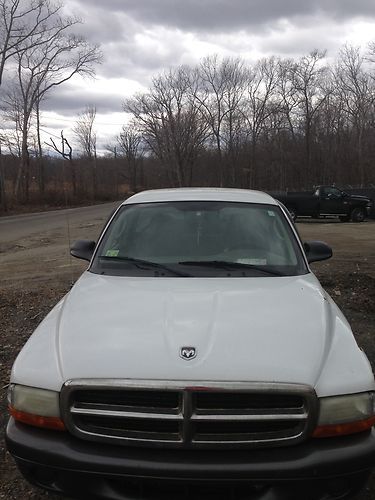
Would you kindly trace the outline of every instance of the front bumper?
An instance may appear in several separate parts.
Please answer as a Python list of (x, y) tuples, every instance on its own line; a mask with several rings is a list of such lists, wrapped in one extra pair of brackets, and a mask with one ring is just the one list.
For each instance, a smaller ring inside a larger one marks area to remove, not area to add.
[[(29, 481), (44, 488), (62, 492), (74, 498), (104, 498), (114, 500), (159, 499), (178, 498), (178, 493), (193, 489), (193, 500), (201, 498), (196, 491), (204, 491), (202, 498), (210, 498), (208, 488), (221, 486), (219, 496), (215, 493), (215, 498), (232, 498), (223, 488), (247, 489), (246, 498), (257, 499), (294, 499), (347, 498), (358, 491), (365, 482), (375, 461), (375, 431), (346, 437), (312, 440), (299, 445), (283, 448), (248, 450), (183, 450), (134, 448), (81, 441), (67, 433), (39, 429), (16, 423), (11, 417), (6, 432), (7, 448), (14, 457), (20, 469)], [(234, 498), (243, 498), (239, 494)]]

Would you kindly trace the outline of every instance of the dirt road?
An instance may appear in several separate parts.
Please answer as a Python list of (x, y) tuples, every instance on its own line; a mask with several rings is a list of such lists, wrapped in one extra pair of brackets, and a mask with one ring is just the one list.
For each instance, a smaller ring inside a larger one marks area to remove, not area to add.
[(58, 279), (76, 279), (80, 272), (84, 269), (84, 265), (75, 259), (71, 259), (69, 252), (70, 243), (79, 238), (88, 239), (96, 239), (102, 227), (110, 214), (119, 203), (118, 202), (87, 207), (0, 218), (0, 268), (1, 286), (19, 287), (24, 286), (30, 287), (37, 286), (44, 278), (51, 279), (51, 273)]
[[(79, 238), (96, 239), (107, 218), (117, 204), (109, 204), (69, 210), (0, 218), (0, 316), (1, 320), (0, 341), (0, 497), (7, 500), (60, 498), (30, 487), (22, 478), (15, 467), (11, 458), (5, 451), (3, 437), (6, 420), (6, 385), (9, 379), (11, 366), (19, 350), (43, 317), (63, 295), (87, 264), (69, 257), (69, 242)], [(334, 256), (330, 261), (314, 264), (314, 270), (324, 286), (338, 303), (351, 323), (358, 342), (366, 351), (374, 368), (375, 366), (375, 221), (359, 224), (343, 224), (332, 220), (322, 221), (303, 221), (296, 225), (304, 240), (320, 239), (333, 246)], [(375, 500), (375, 482), (374, 478), (360, 500)]]
[(65, 231), (67, 222), (69, 222), (74, 228), (78, 223), (79, 227), (86, 227), (85, 224), (91, 226), (95, 225), (108, 215), (120, 203), (114, 202), (104, 204), (85, 207), (73, 208), (65, 210), (58, 210), (34, 213), (5, 217), (0, 217), (0, 243), (2, 244), (20, 239), (23, 239), (29, 236), (61, 229)]

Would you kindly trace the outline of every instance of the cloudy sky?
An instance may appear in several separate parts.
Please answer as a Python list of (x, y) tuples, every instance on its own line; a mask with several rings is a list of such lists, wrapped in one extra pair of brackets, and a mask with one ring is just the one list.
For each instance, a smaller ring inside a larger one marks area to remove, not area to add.
[(283, 57), (297, 57), (314, 49), (328, 49), (328, 57), (334, 57), (344, 42), (364, 46), (375, 37), (375, 0), (101, 0), (65, 0), (66, 12), (80, 16), (84, 22), (81, 31), (92, 43), (100, 43), (104, 57), (103, 64), (97, 68), (97, 76), (95, 80), (75, 79), (56, 90), (44, 105), (43, 128), (46, 134), (58, 134), (62, 128), (67, 135), (78, 114), (87, 105), (96, 105), (98, 142), (101, 146), (114, 140), (126, 118), (122, 110), (122, 100), (138, 90), (146, 89), (152, 77), (167, 68), (183, 64), (194, 64), (206, 55), (213, 54), (240, 56), (252, 62), (262, 56), (275, 55)]

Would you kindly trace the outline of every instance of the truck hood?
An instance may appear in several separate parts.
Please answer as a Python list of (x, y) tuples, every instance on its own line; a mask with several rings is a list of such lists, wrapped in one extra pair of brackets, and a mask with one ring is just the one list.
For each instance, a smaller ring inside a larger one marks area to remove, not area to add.
[[(31, 385), (59, 389), (64, 382), (71, 379), (143, 379), (209, 381), (246, 381), (299, 383), (317, 387), (323, 377), (324, 383), (320, 393), (341, 392), (335, 385), (342, 386), (342, 392), (349, 392), (353, 382), (373, 387), (373, 379), (367, 360), (357, 346), (347, 322), (331, 299), (324, 291), (313, 274), (291, 277), (235, 278), (170, 278), (102, 276), (85, 272), (67, 296), (44, 321), (28, 342), (14, 366), (12, 380)], [(179, 356), (181, 347), (196, 347), (197, 356), (187, 361)], [(53, 358), (57, 366), (52, 373)], [(45, 364), (40, 362), (44, 352)], [(51, 325), (56, 329), (52, 335)]]
[[(332, 322), (321, 287), (313, 280), (303, 277), (223, 278), (163, 278), (102, 276), (86, 272), (68, 295), (62, 311), (58, 333), (63, 379), (96, 377), (105, 378), (167, 379), (172, 375), (178, 379), (220, 380), (224, 373), (230, 380), (279, 381), (299, 381), (310, 384), (316, 380), (329, 343)], [(197, 358), (187, 361), (180, 357), (180, 347), (196, 347)]]

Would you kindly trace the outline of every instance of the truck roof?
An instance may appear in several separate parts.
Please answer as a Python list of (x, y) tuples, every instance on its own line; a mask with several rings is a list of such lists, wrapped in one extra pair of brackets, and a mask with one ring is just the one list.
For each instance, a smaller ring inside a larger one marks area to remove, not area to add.
[(241, 189), (215, 188), (177, 188), (173, 189), (162, 189), (143, 191), (132, 196), (123, 202), (123, 205), (137, 203), (163, 202), (172, 201), (217, 201), (240, 202), (265, 204), (278, 205), (277, 201), (269, 195), (260, 191)]

